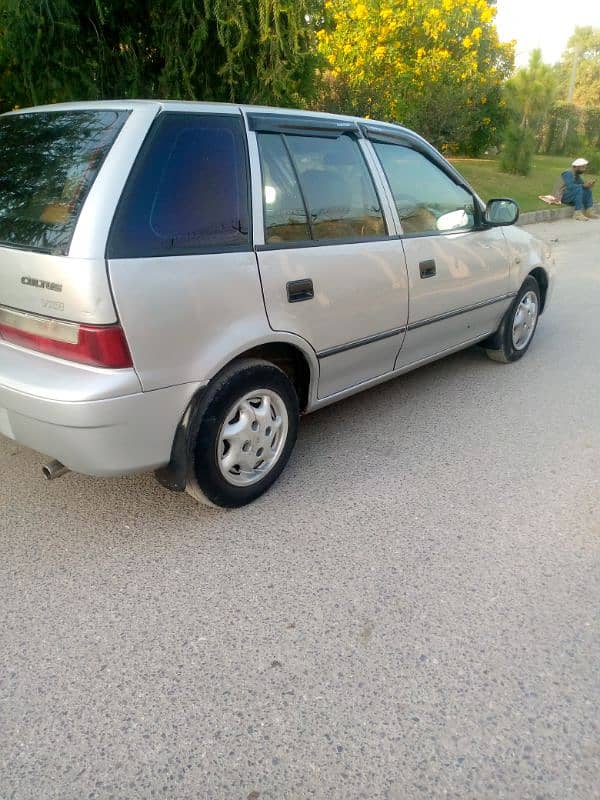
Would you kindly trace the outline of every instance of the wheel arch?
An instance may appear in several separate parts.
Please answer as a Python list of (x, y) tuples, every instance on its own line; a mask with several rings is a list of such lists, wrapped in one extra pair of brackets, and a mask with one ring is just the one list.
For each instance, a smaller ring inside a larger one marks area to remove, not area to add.
[(536, 267), (530, 271), (526, 277), (532, 276), (538, 284), (540, 292), (540, 314), (543, 313), (545, 307), (549, 284), (549, 278), (545, 269), (541, 267)]
[(299, 348), (287, 342), (268, 342), (253, 347), (236, 356), (230, 363), (248, 358), (255, 358), (263, 360), (278, 366), (289, 378), (297, 393), (301, 413), (305, 411), (308, 406), (311, 395), (311, 386), (313, 382), (313, 370), (305, 353)]
[(289, 378), (297, 393), (301, 414), (310, 405), (312, 393), (316, 391), (316, 384), (318, 377), (318, 362), (310, 358), (306, 352), (296, 345), (285, 341), (278, 340), (260, 343), (238, 353), (233, 357), (212, 377), (210, 382), (199, 389), (191, 399), (178, 424), (172, 446), (170, 462), (155, 471), (155, 476), (159, 483), (172, 491), (185, 491), (189, 453), (189, 431), (193, 428), (195, 418), (201, 416), (208, 386), (233, 364), (248, 359), (259, 359), (278, 366)]
[[(526, 280), (531, 277), (535, 280), (539, 288), (540, 296), (540, 309), (539, 313), (541, 314), (544, 306), (545, 300), (548, 290), (549, 281), (546, 271), (540, 267), (536, 267), (526, 274), (523, 274), (522, 280), (517, 290), (514, 294), (514, 299), (519, 295)], [(512, 302), (504, 315), (500, 325), (496, 331), (478, 344), (486, 350), (500, 350), (507, 315), (513, 306)]]

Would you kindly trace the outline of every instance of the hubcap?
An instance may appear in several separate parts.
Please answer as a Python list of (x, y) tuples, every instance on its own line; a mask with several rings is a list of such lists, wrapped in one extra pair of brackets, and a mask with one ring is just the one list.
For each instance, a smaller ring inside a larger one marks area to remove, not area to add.
[(515, 313), (512, 330), (512, 340), (515, 350), (523, 350), (529, 343), (534, 332), (538, 314), (538, 299), (534, 291), (528, 291), (521, 299)]
[(288, 416), (285, 404), (281, 397), (273, 391), (264, 389), (249, 393), (236, 402), (229, 411), (219, 432), (217, 443), (217, 460), (221, 473), (228, 483), (237, 486), (248, 486), (257, 482), (270, 472), (279, 459), (285, 445), (288, 431)]

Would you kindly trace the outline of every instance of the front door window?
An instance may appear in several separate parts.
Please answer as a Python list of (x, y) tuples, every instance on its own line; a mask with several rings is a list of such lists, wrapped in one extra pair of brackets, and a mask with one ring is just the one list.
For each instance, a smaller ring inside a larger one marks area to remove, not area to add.
[(404, 234), (446, 233), (444, 232), (473, 229), (475, 222), (474, 198), (469, 192), (455, 182), (422, 154), (410, 148), (399, 145), (375, 142), (373, 145), (388, 179)]

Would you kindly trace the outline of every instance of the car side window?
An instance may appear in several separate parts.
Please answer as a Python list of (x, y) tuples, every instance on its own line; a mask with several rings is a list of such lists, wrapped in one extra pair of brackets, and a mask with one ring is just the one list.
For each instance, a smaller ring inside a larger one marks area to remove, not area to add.
[(248, 174), (242, 122), (235, 116), (190, 114), (172, 112), (161, 115), (138, 157), (115, 216), (109, 240), (108, 257), (126, 258), (189, 254), (217, 249), (248, 249), (250, 245), (249, 227)]
[(269, 243), (280, 240), (299, 241), (310, 239), (317, 241), (338, 240), (357, 240), (386, 236), (386, 228), (381, 207), (373, 181), (356, 140), (349, 136), (327, 137), (297, 135), (257, 134), (263, 174), (263, 195), (265, 207), (265, 240)]
[(473, 229), (475, 222), (475, 209), (474, 198), (467, 190), (460, 186), (421, 153), (401, 145), (373, 142), (374, 148), (388, 179), (403, 230), (405, 234), (438, 233)]
[(265, 227), (265, 242), (270, 243), (281, 241), (303, 241), (311, 239), (307, 213), (294, 168), (283, 140), (279, 134), (261, 133), (258, 137), (262, 174)]

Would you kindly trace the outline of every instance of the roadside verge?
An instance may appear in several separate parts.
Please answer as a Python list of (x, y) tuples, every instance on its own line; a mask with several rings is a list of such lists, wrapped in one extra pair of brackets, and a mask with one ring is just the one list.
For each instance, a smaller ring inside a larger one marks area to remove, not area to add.
[[(525, 212), (520, 214), (517, 225), (526, 225), (563, 219), (572, 217), (574, 210), (572, 206), (565, 206), (543, 209), (530, 212)], [(593, 208), (596, 213), (600, 214), (600, 203), (595, 203)]]

